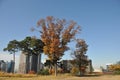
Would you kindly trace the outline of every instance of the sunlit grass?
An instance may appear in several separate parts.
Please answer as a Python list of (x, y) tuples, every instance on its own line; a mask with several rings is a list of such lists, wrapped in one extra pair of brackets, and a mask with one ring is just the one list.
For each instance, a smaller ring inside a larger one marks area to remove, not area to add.
[(10, 73), (0, 72), (0, 77), (34, 77), (38, 75), (32, 74), (16, 74)]
[(0, 72), (0, 80), (119, 80), (120, 79), (120, 75), (105, 75), (101, 74), (103, 75), (100, 74), (99, 76), (93, 76), (94, 74), (87, 76), (81, 77), (77, 76), (73, 76), (70, 74), (58, 74), (55, 78), (54, 74), (52, 75), (45, 75), (47, 76), (32, 74), (16, 74), (8, 73)]
[(54, 80), (58, 79), (59, 80), (64, 79), (69, 77), (73, 77), (69, 74), (58, 74), (56, 78), (56, 75), (55, 77), (53, 73), (53, 75), (48, 75), (44, 76), (46, 75), (42, 76), (44, 75), (29, 74), (16, 74), (8, 73), (0, 72), (0, 80)]

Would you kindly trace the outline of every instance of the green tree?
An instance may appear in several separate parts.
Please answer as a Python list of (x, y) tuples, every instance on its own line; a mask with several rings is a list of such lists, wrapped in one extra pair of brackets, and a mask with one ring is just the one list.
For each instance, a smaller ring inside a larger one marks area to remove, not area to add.
[[(13, 60), (14, 62), (13, 69), (15, 68), (15, 52), (18, 52), (19, 48), (19, 42), (16, 40), (12, 40), (14, 41), (10, 41), (7, 46), (7, 47), (2, 50), (10, 52), (10, 54), (13, 54)], [(15, 70), (13, 70), (13, 71), (14, 74)]]
[[(30, 69), (31, 67), (31, 65), (29, 65), (28, 61), (29, 61), (29, 57), (33, 55), (34, 55), (38, 56), (38, 60), (37, 64), (38, 62), (37, 67), (37, 73), (40, 69), (41, 55), (41, 54), (43, 51), (43, 49), (44, 43), (39, 39), (34, 38), (30, 37), (26, 37), (24, 40), (20, 41), (20, 47), (19, 45), (20, 50), (24, 52), (25, 53), (28, 60), (25, 61), (27, 62), (26, 65), (27, 63), (26, 68), (27, 69), (28, 69), (27, 66), (29, 66), (30, 66)], [(29, 70), (26, 71), (26, 72), (27, 73)], [(26, 53), (27, 53), (27, 54), (26, 55)]]
[(51, 68), (51, 64), (52, 64), (50, 60), (45, 60), (47, 61), (43, 64), (50, 69)]
[(43, 49), (44, 52), (48, 57), (54, 64), (55, 72), (55, 77), (57, 74), (57, 61), (61, 59), (64, 54), (65, 51), (69, 49), (68, 48), (67, 43), (71, 41), (73, 39), (74, 39), (75, 36), (78, 32), (79, 34), (80, 28), (80, 26), (76, 24), (77, 23), (73, 21), (69, 21), (69, 22), (64, 19), (60, 19), (52, 17), (53, 16), (49, 16), (47, 17), (45, 18), (47, 19), (40, 19), (37, 24), (37, 25), (40, 29), (39, 31), (41, 36), (41, 40), (45, 43), (45, 45)]
[[(26, 57), (28, 57), (27, 59), (29, 60), (29, 57), (29, 56), (34, 54), (38, 56), (38, 62), (37, 69), (38, 67), (37, 71), (41, 70), (40, 69), (40, 64), (39, 64), (41, 61), (41, 53), (43, 52), (43, 48), (44, 44), (40, 39), (33, 38), (31, 37), (27, 37), (23, 40), (19, 41), (16, 40), (10, 41), (7, 47), (8, 48), (4, 48), (4, 51), (10, 51), (8, 52), (13, 53), (13, 57), (14, 55), (13, 59), (15, 63), (15, 52), (19, 51), (23, 51), (26, 55)], [(27, 64), (26, 67), (30, 66), (28, 62)], [(25, 71), (28, 72), (28, 71), (29, 70)], [(27, 62), (29, 61), (25, 61)]]

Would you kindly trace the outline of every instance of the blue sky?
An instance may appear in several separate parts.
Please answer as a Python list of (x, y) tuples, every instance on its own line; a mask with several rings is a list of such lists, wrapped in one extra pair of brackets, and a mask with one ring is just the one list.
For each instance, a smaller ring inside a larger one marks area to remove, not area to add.
[[(96, 68), (103, 66), (108, 63), (115, 63), (115, 62), (120, 60), (120, 46), (119, 48), (120, 42), (120, 1), (118, 0), (0, 0), (0, 48), (0, 55), (1, 53), (0, 59), (9, 59), (8, 57), (10, 56), (8, 52), (3, 52), (3, 48), (7, 46), (8, 42), (15, 39), (17, 40), (21, 40), (25, 38), (27, 36), (35, 36), (39, 37), (39, 33), (37, 32), (32, 32), (30, 31), (31, 27), (36, 27), (36, 25), (37, 21), (41, 18), (45, 18), (47, 16), (53, 16), (59, 18), (64, 18), (68, 20), (73, 20), (77, 22), (82, 28), (81, 34), (78, 37), (85, 40), (89, 46), (88, 49), (87, 54), (89, 57), (93, 62), (93, 66)], [(68, 58), (69, 53), (67, 52), (63, 57), (63, 59), (70, 59), (70, 55)], [(6, 57), (1, 56), (5, 53)], [(71, 45), (75, 44), (71, 43)], [(73, 48), (72, 46), (70, 47)], [(18, 54), (17, 57), (19, 56)]]

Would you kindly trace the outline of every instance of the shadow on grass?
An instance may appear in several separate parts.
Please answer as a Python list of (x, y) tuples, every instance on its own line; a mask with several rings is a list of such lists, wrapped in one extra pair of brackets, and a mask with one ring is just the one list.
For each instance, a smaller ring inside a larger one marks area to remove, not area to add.
[(103, 75), (97, 74), (89, 74), (87, 75), (75, 75), (78, 77), (98, 77)]

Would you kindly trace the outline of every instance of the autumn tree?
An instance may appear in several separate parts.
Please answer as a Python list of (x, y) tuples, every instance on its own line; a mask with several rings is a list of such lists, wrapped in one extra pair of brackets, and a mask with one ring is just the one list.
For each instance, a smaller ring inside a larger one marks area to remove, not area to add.
[(85, 41), (81, 39), (77, 39), (76, 42), (77, 40), (76, 49), (72, 54), (72, 55), (74, 59), (74, 66), (78, 67), (79, 68), (80, 76), (84, 75), (84, 74), (86, 67), (87, 66), (89, 61), (88, 62), (88, 58), (86, 54), (86, 53), (88, 46)]
[(65, 51), (69, 49), (68, 48), (67, 43), (71, 41), (80, 30), (80, 26), (79, 25), (78, 26), (76, 22), (72, 21), (66, 21), (65, 19), (61, 19), (55, 18), (51, 16), (49, 16), (44, 19), (40, 19), (37, 23), (37, 27), (41, 29), (39, 30), (41, 38), (41, 39), (44, 43), (45, 45), (43, 49), (44, 52), (48, 57), (54, 64), (55, 71), (55, 75), (57, 75), (57, 61), (61, 59), (64, 54)]

